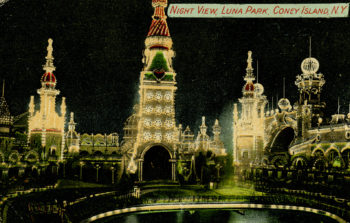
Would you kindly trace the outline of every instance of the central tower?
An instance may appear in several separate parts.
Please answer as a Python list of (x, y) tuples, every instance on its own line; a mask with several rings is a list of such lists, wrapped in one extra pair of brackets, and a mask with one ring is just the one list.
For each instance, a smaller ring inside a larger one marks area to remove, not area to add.
[(255, 79), (253, 72), (252, 59), (252, 52), (248, 50), (248, 55), (246, 73), (244, 79), (246, 82), (242, 90), (243, 97), (239, 99), (241, 109), (239, 113), (237, 104), (234, 104), (233, 119), (234, 120), (233, 127), (233, 161), (235, 166), (240, 167), (247, 167), (252, 164), (259, 164), (262, 157), (264, 142), (264, 110), (267, 102), (266, 98), (263, 94), (264, 88), (260, 83), (252, 83)]
[(170, 158), (163, 163), (171, 165), (171, 173), (169, 173), (169, 179), (175, 180), (175, 154), (176, 146), (178, 142), (177, 131), (175, 124), (175, 106), (176, 78), (176, 74), (173, 68), (172, 60), (174, 56), (174, 52), (171, 47), (173, 43), (171, 38), (166, 20), (165, 9), (167, 5), (167, 0), (153, 0), (152, 4), (154, 11), (150, 28), (145, 41), (145, 49), (143, 53), (143, 68), (140, 75), (139, 96), (139, 104), (135, 105), (135, 110), (133, 115), (128, 119), (124, 129), (124, 148), (130, 156), (127, 167), (127, 170), (132, 173), (138, 171), (139, 182), (143, 180), (143, 166), (147, 165), (150, 170), (149, 164), (144, 163), (144, 158), (148, 150), (154, 147), (164, 151), (158, 151), (168, 153)]

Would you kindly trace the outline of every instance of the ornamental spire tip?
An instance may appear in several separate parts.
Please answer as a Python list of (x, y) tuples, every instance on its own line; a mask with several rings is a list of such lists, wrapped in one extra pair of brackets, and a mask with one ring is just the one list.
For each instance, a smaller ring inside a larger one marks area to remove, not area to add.
[(53, 51), (53, 47), (52, 46), (53, 41), (50, 37), (48, 40), (47, 52), (47, 56), (45, 57), (46, 61), (46, 63), (43, 67), (43, 70), (47, 73), (53, 73), (51, 72), (55, 71), (55, 67), (53, 63), (54, 57), (52, 55)]

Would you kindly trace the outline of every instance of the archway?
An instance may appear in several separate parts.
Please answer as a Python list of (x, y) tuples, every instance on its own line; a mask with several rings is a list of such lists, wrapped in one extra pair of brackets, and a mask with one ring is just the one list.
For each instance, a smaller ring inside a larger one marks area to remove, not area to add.
[(342, 154), (341, 154), (345, 164), (345, 167), (348, 168), (350, 167), (350, 148), (348, 148), (342, 151)]
[(89, 156), (89, 155), (88, 151), (83, 150), (79, 152), (79, 155), (82, 157)]
[(270, 150), (272, 153), (277, 152), (288, 152), (288, 149), (295, 136), (295, 134), (294, 129), (290, 127), (287, 127), (285, 128), (279, 132), (272, 142)]
[(154, 146), (147, 150), (145, 156), (144, 154), (143, 171), (143, 179), (146, 180), (171, 179), (171, 163), (169, 162), (170, 158), (171, 158), (169, 153), (168, 150), (163, 147), (164, 146), (159, 146)]

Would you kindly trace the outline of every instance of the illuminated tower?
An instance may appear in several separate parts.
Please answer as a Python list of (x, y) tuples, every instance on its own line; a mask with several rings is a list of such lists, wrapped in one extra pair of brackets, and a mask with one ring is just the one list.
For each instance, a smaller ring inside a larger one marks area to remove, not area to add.
[[(174, 160), (177, 141), (176, 135), (177, 129), (175, 125), (175, 110), (174, 106), (175, 102), (176, 82), (175, 78), (176, 74), (173, 69), (172, 60), (174, 56), (174, 52), (172, 49), (172, 42), (166, 20), (166, 16), (164, 11), (167, 4), (167, 0), (153, 0), (152, 4), (154, 11), (150, 28), (145, 41), (145, 49), (143, 53), (143, 69), (140, 74), (139, 97), (139, 104), (135, 106), (133, 115), (127, 121), (124, 129), (126, 133), (124, 137), (125, 141), (124, 148), (127, 152), (132, 154), (127, 168), (129, 172), (133, 172), (138, 171), (139, 180), (143, 181), (143, 165), (144, 157), (148, 150), (155, 146), (162, 147), (169, 155), (172, 160)], [(175, 161), (172, 161), (172, 180), (175, 180)]]
[(262, 85), (258, 83), (252, 83), (255, 79), (253, 72), (251, 52), (249, 50), (247, 62), (246, 75), (244, 79), (246, 82), (243, 88), (243, 97), (238, 100), (241, 106), (240, 117), (238, 111), (237, 104), (234, 104), (233, 119), (234, 120), (233, 127), (233, 164), (238, 166), (259, 163), (261, 159), (264, 145), (264, 109), (267, 102), (266, 98), (263, 94), (264, 89)]
[(220, 138), (221, 128), (219, 124), (219, 122), (216, 118), (214, 125), (213, 126), (213, 133), (214, 135), (212, 143), (211, 141), (210, 149), (218, 156), (222, 156), (226, 155), (226, 151), (223, 143)]
[[(296, 79), (295, 84), (298, 88), (299, 92), (299, 99), (298, 103), (300, 108), (298, 114), (298, 137), (300, 134), (304, 134), (306, 129), (311, 127), (316, 127), (318, 124), (318, 120), (323, 117), (323, 110), (326, 106), (325, 102), (321, 102), (321, 94), (322, 88), (325, 83), (325, 80), (323, 74), (317, 72), (319, 68), (319, 64), (318, 60), (312, 57), (311, 56), (311, 52), (308, 58), (304, 59), (301, 65), (302, 74), (297, 76)], [(301, 124), (301, 119), (304, 119), (302, 126)], [(305, 120), (308, 116), (309, 121)], [(311, 115), (309, 118), (309, 113)]]
[(63, 159), (63, 149), (65, 144), (64, 135), (65, 118), (66, 110), (65, 98), (63, 96), (60, 110), (60, 114), (56, 112), (56, 96), (61, 92), (55, 88), (57, 81), (53, 71), (55, 71), (55, 67), (53, 63), (54, 59), (52, 55), (53, 50), (52, 45), (52, 39), (49, 39), (47, 49), (46, 64), (42, 67), (45, 72), (41, 79), (41, 88), (36, 91), (40, 96), (40, 109), (36, 111), (34, 100), (34, 96), (31, 96), (29, 106), (28, 129), (28, 141), (33, 145), (41, 144), (41, 146), (45, 148), (45, 157), (49, 155), (55, 157), (55, 156), (59, 159)]
[(196, 141), (196, 151), (200, 151), (207, 152), (210, 148), (210, 139), (208, 135), (207, 134), (207, 127), (205, 123), (205, 118), (203, 115), (202, 119), (202, 123), (200, 127), (200, 131), (197, 136)]
[(74, 114), (72, 111), (70, 114), (70, 120), (68, 124), (68, 130), (66, 134), (66, 138), (68, 150), (67, 152), (70, 154), (75, 153), (79, 153), (80, 145), (79, 147), (80, 141), (80, 134), (77, 133), (75, 129), (76, 125), (75, 121), (74, 120)]
[(11, 133), (11, 129), (13, 125), (13, 116), (11, 116), (8, 106), (5, 99), (5, 81), (3, 81), (2, 94), (2, 95), (0, 98), (0, 138), (3, 136), (8, 137)]

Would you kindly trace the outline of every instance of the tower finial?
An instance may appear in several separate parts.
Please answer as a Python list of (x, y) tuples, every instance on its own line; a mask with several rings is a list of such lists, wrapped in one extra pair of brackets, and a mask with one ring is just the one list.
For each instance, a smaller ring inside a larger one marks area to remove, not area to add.
[(285, 77), (283, 77), (283, 98), (285, 98)]
[(258, 59), (257, 60), (257, 80), (256, 78), (257, 82), (258, 84), (258, 78), (259, 72)]
[(313, 37), (309, 36), (309, 58), (311, 58), (312, 46), (312, 38)]
[(248, 51), (247, 67), (247, 69), (252, 69), (252, 51)]
[(246, 76), (244, 78), (245, 81), (250, 82), (254, 81), (255, 79), (255, 77), (253, 75), (252, 58), (252, 51), (248, 51), (247, 65), (246, 72)]
[(5, 85), (5, 80), (3, 80), (2, 94), (2, 97), (4, 97)]
[(54, 57), (52, 55), (53, 49), (52, 45), (53, 41), (50, 37), (48, 40), (47, 55), (45, 58), (46, 59), (46, 63), (43, 67), (43, 70), (47, 73), (53, 73), (51, 72), (55, 71), (55, 67), (53, 63)]

